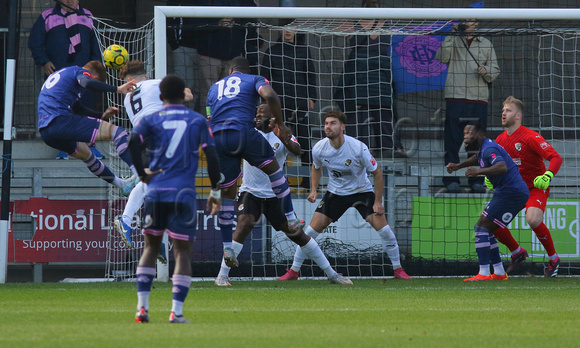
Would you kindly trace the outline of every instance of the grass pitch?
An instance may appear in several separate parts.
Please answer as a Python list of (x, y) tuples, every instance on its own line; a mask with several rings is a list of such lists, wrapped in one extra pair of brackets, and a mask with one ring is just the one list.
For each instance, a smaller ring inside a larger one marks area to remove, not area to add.
[(135, 324), (136, 287), (134, 283), (88, 283), (0, 284), (0, 347), (306, 347), (578, 347), (580, 340), (580, 278), (512, 278), (508, 280), (479, 283), (464, 283), (461, 278), (435, 278), (406, 281), (387, 279), (354, 279), (355, 286), (336, 286), (322, 280), (301, 280), (293, 282), (258, 281), (234, 282), (232, 288), (218, 288), (211, 282), (193, 282), (184, 308), (184, 314), (192, 324), (170, 325), (168, 319), (171, 303), (171, 284), (155, 282), (150, 301), (151, 323)]

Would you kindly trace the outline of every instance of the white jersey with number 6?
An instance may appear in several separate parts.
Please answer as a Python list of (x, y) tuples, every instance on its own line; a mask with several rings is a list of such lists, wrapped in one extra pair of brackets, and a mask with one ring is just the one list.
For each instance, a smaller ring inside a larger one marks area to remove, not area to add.
[(124, 104), (127, 114), (134, 127), (143, 116), (149, 115), (162, 109), (163, 104), (160, 98), (160, 92), (159, 85), (161, 81), (160, 79), (151, 79), (138, 82), (135, 90), (131, 93), (125, 94)]
[(365, 192), (373, 192), (373, 187), (368, 177), (368, 172), (374, 172), (377, 168), (377, 163), (366, 145), (360, 141), (344, 134), (345, 142), (339, 149), (335, 149), (330, 143), (329, 139), (325, 138), (316, 143), (312, 150), (313, 162), (314, 167), (318, 169), (323, 166), (328, 169), (329, 179), (327, 189), (331, 193), (342, 196)]

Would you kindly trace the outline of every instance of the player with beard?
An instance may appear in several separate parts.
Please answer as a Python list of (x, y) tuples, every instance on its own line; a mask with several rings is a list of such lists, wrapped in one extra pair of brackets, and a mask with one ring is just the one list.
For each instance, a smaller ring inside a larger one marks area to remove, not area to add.
[[(311, 191), (307, 199), (314, 204), (318, 195), (317, 188), (322, 176), (322, 166), (327, 167), (329, 174), (327, 192), (319, 204), (305, 233), (314, 239), (331, 223), (336, 221), (351, 207), (356, 208), (362, 218), (369, 222), (381, 237), (383, 247), (392, 262), (395, 278), (400, 279), (411, 279), (401, 267), (399, 250), (396, 237), (387, 222), (382, 201), (383, 185), (383, 178), (382, 171), (364, 143), (354, 138), (344, 134), (347, 119), (345, 114), (338, 110), (331, 110), (324, 115), (326, 138), (319, 141), (313, 148), (313, 165), (311, 171)], [(299, 270), (306, 258), (301, 250), (297, 248), (291, 269), (284, 275), (276, 280), (297, 280), (299, 276)], [(370, 171), (374, 178), (374, 189), (367, 176)]]
[[(301, 229), (297, 236), (293, 236), (288, 226), (288, 221), (281, 208), (278, 200), (272, 189), (267, 175), (261, 170), (252, 166), (244, 159), (243, 166), (243, 179), (237, 202), (237, 225), (232, 237), (232, 243), (236, 258), (242, 250), (244, 241), (252, 230), (262, 213), (275, 229), (283, 231), (289, 238), (299, 245), (305, 245), (310, 239)], [(279, 130), (268, 104), (262, 104), (257, 108), (256, 121), (256, 128), (270, 144), (275, 154), (276, 161), (282, 168), (290, 151), (297, 156), (301, 155), (301, 148), (294, 135), (290, 138), (278, 137)], [(318, 246), (316, 246), (313, 255), (314, 260), (324, 271), (331, 283), (336, 284), (352, 284), (349, 278), (343, 276), (334, 270)], [(230, 269), (223, 258), (220, 270), (215, 282), (216, 286), (231, 286), (228, 278)]]
[[(521, 178), (519, 170), (510, 156), (502, 147), (490, 139), (485, 138), (485, 133), (478, 122), (466, 124), (464, 131), (464, 142), (466, 151), (477, 154), (458, 164), (450, 162), (446, 167), (449, 174), (462, 168), (469, 167), (464, 174), (469, 178), (486, 175), (495, 188), (493, 197), (482, 213), (474, 228), (475, 232), (475, 243), (479, 264), (479, 272), (476, 276), (464, 279), (464, 281), (471, 282), (495, 280), (506, 280), (508, 277), (503, 267), (497, 242), (493, 233), (499, 228), (505, 228), (525, 205), (529, 197), (529, 191), (526, 184)], [(494, 268), (494, 275), (490, 270), (490, 261)], [(479, 168), (472, 167), (479, 165)]]

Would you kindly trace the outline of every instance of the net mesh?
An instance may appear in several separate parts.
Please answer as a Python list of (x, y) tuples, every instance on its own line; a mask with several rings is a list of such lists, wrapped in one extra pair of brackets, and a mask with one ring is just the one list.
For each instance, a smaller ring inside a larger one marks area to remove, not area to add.
[[(107, 251), (106, 268), (106, 277), (120, 279), (131, 278), (135, 276), (135, 272), (144, 244), (144, 237), (140, 234), (141, 224), (140, 211), (133, 219), (132, 229), (136, 232), (132, 234), (133, 249), (127, 248), (113, 226), (114, 220), (121, 217), (124, 209), (127, 198), (122, 196), (120, 190), (113, 186), (108, 186), (108, 207), (109, 227), (108, 240), (110, 247)], [(139, 28), (133, 29), (118, 28), (108, 23), (105, 19), (93, 18), (95, 31), (97, 35), (101, 52), (110, 45), (117, 44), (126, 48), (129, 54), (129, 60), (140, 60), (144, 62), (148, 76), (153, 76), (154, 43), (153, 36), (153, 20)], [(121, 126), (128, 130), (132, 127), (123, 106), (124, 95), (115, 93), (107, 93), (104, 102), (105, 107), (112, 106), (120, 108), (120, 113), (108, 121), (114, 124)], [(109, 152), (104, 155), (109, 158), (108, 167), (121, 178), (129, 178), (132, 174), (125, 163), (120, 159), (112, 145)], [(118, 70), (108, 69), (107, 83), (114, 85), (120, 85), (125, 82), (118, 77)]]
[[(450, 32), (453, 20), (421, 21), (343, 20), (329, 19), (313, 20), (297, 19), (283, 26), (284, 20), (270, 19), (250, 22), (238, 27), (243, 29), (246, 43), (258, 33), (260, 45), (246, 44), (246, 55), (251, 58), (253, 73), (267, 76), (281, 98), (286, 119), (306, 151), (306, 156), (288, 158), (285, 173), (290, 184), (297, 214), (308, 223), (317, 205), (305, 201), (309, 191), (310, 160), (307, 152), (323, 136), (322, 117), (329, 109), (341, 109), (350, 117), (347, 131), (369, 145), (383, 169), (385, 186), (384, 195), (386, 216), (397, 237), (403, 264), (410, 275), (442, 275), (471, 274), (478, 263), (473, 240), (473, 226), (492, 194), (474, 194), (460, 171), (462, 193), (448, 194), (441, 180), (448, 175), (444, 167), (445, 78), (447, 67), (433, 58), (445, 37), (458, 34)], [(501, 119), (502, 102), (509, 94), (523, 100), (526, 106), (524, 125), (542, 134), (563, 157), (564, 162), (552, 184), (545, 220), (562, 260), (559, 274), (577, 274), (580, 270), (580, 238), (579, 215), (577, 99), (579, 21), (530, 21), (479, 21), (478, 34), (487, 37), (494, 46), (501, 72), (489, 89), (488, 118), (488, 137), (493, 139), (502, 132)], [(351, 208), (344, 216), (321, 233), (317, 241), (337, 271), (349, 276), (392, 276), (391, 262), (383, 252), (380, 236)], [(285, 235), (264, 224), (256, 227), (246, 241), (240, 260), (240, 268), (232, 270), (230, 277), (279, 277), (291, 264), (295, 246)], [(213, 277), (218, 272), (222, 246), (216, 220), (199, 212), (198, 233), (193, 252), (194, 276)], [(524, 266), (524, 271), (540, 275), (548, 261), (545, 251), (521, 212), (509, 226), (514, 236), (530, 253), (531, 261)], [(116, 31), (104, 26), (99, 29), (103, 48), (110, 43), (152, 42), (149, 23), (139, 34), (108, 38)], [(108, 272), (134, 270), (136, 260), (125, 250), (110, 250)], [(307, 55), (293, 61), (285, 61), (290, 52), (278, 48), (283, 30), (296, 31), (296, 44), (290, 46), (294, 55), (300, 52)], [(203, 160), (197, 180), (202, 201), (206, 196), (208, 183)], [(124, 200), (111, 192), (111, 217), (121, 214)], [(300, 271), (302, 276), (322, 276), (322, 270), (307, 261)], [(192, 90), (204, 93), (199, 71), (207, 68), (199, 59)], [(132, 57), (151, 62), (152, 50), (144, 48), (144, 56), (134, 56), (134, 51), (126, 46)], [(202, 32), (219, 28), (205, 25), (188, 28)], [(503, 258), (509, 262), (509, 250), (500, 245)], [(319, 189), (320, 196), (326, 191), (326, 173)], [(362, 66), (354, 53), (368, 56)], [(379, 102), (372, 98), (371, 90), (380, 91)], [(172, 62), (171, 51), (163, 59)], [(365, 42), (367, 51), (356, 48)], [(201, 113), (203, 107), (190, 105)], [(460, 149), (461, 159), (466, 158), (465, 152)], [(371, 75), (381, 75), (377, 81)]]

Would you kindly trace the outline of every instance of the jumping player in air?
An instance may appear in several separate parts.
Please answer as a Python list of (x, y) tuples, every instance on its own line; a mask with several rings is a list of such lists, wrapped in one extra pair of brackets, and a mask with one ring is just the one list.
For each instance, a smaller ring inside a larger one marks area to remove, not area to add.
[[(331, 223), (338, 220), (350, 207), (356, 208), (363, 219), (370, 223), (381, 237), (383, 246), (392, 263), (395, 279), (411, 279), (401, 266), (399, 250), (396, 237), (386, 219), (382, 202), (383, 184), (383, 177), (381, 169), (365, 144), (354, 138), (344, 134), (347, 120), (346, 115), (338, 110), (331, 110), (324, 115), (326, 137), (317, 143), (313, 148), (313, 165), (311, 171), (311, 191), (307, 199), (314, 204), (318, 195), (317, 188), (321, 179), (323, 166), (328, 169), (329, 175), (327, 191), (319, 204), (305, 233), (314, 239)], [(299, 276), (299, 270), (307, 256), (301, 250), (297, 248), (291, 268), (281, 277), (276, 280), (297, 280)], [(369, 172), (374, 176), (374, 188), (367, 176)]]
[(110, 85), (105, 83), (106, 70), (100, 61), (91, 61), (81, 68), (77, 66), (66, 67), (51, 74), (43, 84), (38, 100), (38, 123), (39, 131), (44, 142), (51, 147), (55, 148), (83, 161), (93, 174), (109, 183), (122, 189), (122, 194), (128, 196), (135, 183), (136, 177), (125, 180), (119, 178), (91, 152), (87, 143), (91, 143), (101, 140), (113, 140), (120, 157), (136, 175), (127, 147), (127, 132), (123, 127), (117, 126), (105, 121), (120, 111), (117, 107), (110, 107), (104, 112), (99, 112), (85, 107), (79, 100), (86, 90), (126, 94), (134, 89), (135, 83), (130, 81), (118, 87)]
[[(145, 239), (145, 246), (136, 271), (138, 303), (136, 317), (137, 322), (145, 323), (149, 321), (149, 298), (155, 273), (155, 263), (165, 231), (172, 238), (175, 261), (175, 269), (172, 277), (173, 285), (172, 291), (173, 296), (170, 318), (169, 323), (189, 323), (183, 315), (183, 305), (189, 290), (192, 275), (190, 255), (192, 243), (195, 237), (197, 218), (195, 178), (199, 159), (199, 147), (203, 149), (207, 159), (209, 177), (213, 188), (207, 203), (207, 209), (211, 209), (211, 215), (216, 214), (220, 204), (220, 173), (218, 156), (205, 117), (183, 106), (185, 82), (175, 75), (167, 75), (159, 85), (164, 106), (161, 111), (143, 117), (132, 131), (129, 146), (130, 152), (141, 181), (148, 184), (143, 223)], [(141, 155), (144, 146), (148, 149), (149, 169), (145, 168)]]
[(287, 141), (292, 135), (290, 129), (284, 124), (278, 96), (263, 76), (251, 75), (248, 60), (243, 57), (236, 57), (230, 61), (229, 75), (213, 84), (208, 93), (207, 102), (207, 112), (220, 160), (222, 171), (225, 177), (225, 182), (221, 185), (222, 191), (222, 205), (218, 214), (218, 222), (221, 232), (224, 245), (224, 258), (227, 265), (231, 267), (239, 265), (232, 246), (232, 234), (234, 218), (234, 199), (236, 195), (237, 187), (236, 183), (241, 174), (241, 162), (244, 158), (249, 164), (258, 168), (267, 174), (273, 191), (281, 202), (281, 206), (288, 220), (289, 229), (292, 234), (297, 233), (302, 229), (304, 223), (296, 217), (292, 203), (289, 186), (278, 163), (275, 159), (274, 153), (269, 143), (255, 128), (254, 116), (261, 97), (265, 99), (275, 119), (279, 130), (278, 137)]
[[(538, 133), (522, 125), (524, 103), (510, 95), (503, 103), (502, 118), (502, 125), (507, 129), (497, 137), (496, 142), (503, 147), (512, 158), (519, 169), (520, 173), (530, 192), (530, 196), (526, 204), (526, 220), (545, 249), (549, 260), (548, 266), (545, 270), (545, 277), (557, 277), (560, 259), (555, 249), (553, 240), (549, 230), (543, 222), (544, 214), (550, 191), (550, 182), (558, 172), (562, 163), (562, 158), (550, 144)], [(528, 255), (527, 251), (516, 242), (507, 228), (499, 228), (494, 233), (497, 240), (506, 245), (512, 253), (511, 264), (507, 269), (508, 273), (516, 269), (525, 260)], [(543, 159), (550, 161), (547, 171)], [(492, 184), (487, 187), (492, 188)]]
[[(499, 228), (505, 228), (525, 205), (529, 197), (529, 192), (527, 186), (521, 177), (516, 165), (507, 152), (495, 142), (485, 137), (485, 132), (477, 121), (466, 124), (464, 131), (464, 142), (466, 150), (477, 154), (458, 164), (450, 162), (446, 167), (449, 174), (462, 168), (469, 167), (464, 174), (469, 178), (485, 175), (495, 188), (494, 194), (491, 200), (485, 208), (474, 228), (475, 232), (475, 243), (479, 264), (479, 272), (476, 276), (464, 279), (464, 281), (471, 282), (495, 280), (507, 280), (508, 276), (504, 270), (494, 232)], [(493, 266), (495, 272), (491, 275), (490, 262)]]
[[(281, 230), (300, 246), (308, 243), (308, 237), (303, 233), (298, 234), (300, 239), (293, 237), (289, 230), (287, 218), (283, 213), (278, 200), (272, 189), (267, 175), (259, 169), (252, 166), (244, 159), (242, 183), (237, 201), (237, 223), (233, 238), (233, 247), (236, 257), (242, 252), (244, 240), (250, 233), (262, 214), (263, 214), (276, 230)], [(256, 117), (256, 127), (262, 135), (267, 140), (274, 152), (279, 166), (283, 167), (289, 152), (297, 156), (301, 155), (301, 148), (294, 136), (283, 141), (276, 134), (278, 130), (270, 109), (265, 103), (258, 107)], [(315, 261), (324, 271), (331, 283), (338, 284), (353, 284), (349, 279), (334, 271), (329, 262), (322, 252), (319, 247), (315, 247), (312, 253)], [(220, 271), (214, 283), (219, 286), (230, 286), (228, 277), (230, 269), (223, 259)]]
[[(136, 60), (127, 63), (119, 72), (119, 78), (137, 83), (134, 91), (125, 95), (124, 102), (124, 106), (130, 121), (134, 127), (145, 116), (161, 110), (163, 105), (160, 95), (159, 85), (161, 81), (160, 79), (147, 79), (147, 74), (143, 62)], [(132, 246), (131, 236), (133, 233), (131, 226), (133, 218), (143, 204), (147, 186), (146, 184), (140, 181), (136, 185), (129, 196), (121, 218), (116, 218), (114, 224), (115, 228), (127, 246), (131, 248)], [(184, 88), (185, 101), (191, 101), (193, 98), (190, 88)], [(165, 249), (162, 245), (159, 261), (166, 263)], [(146, 168), (149, 163), (145, 163)]]

